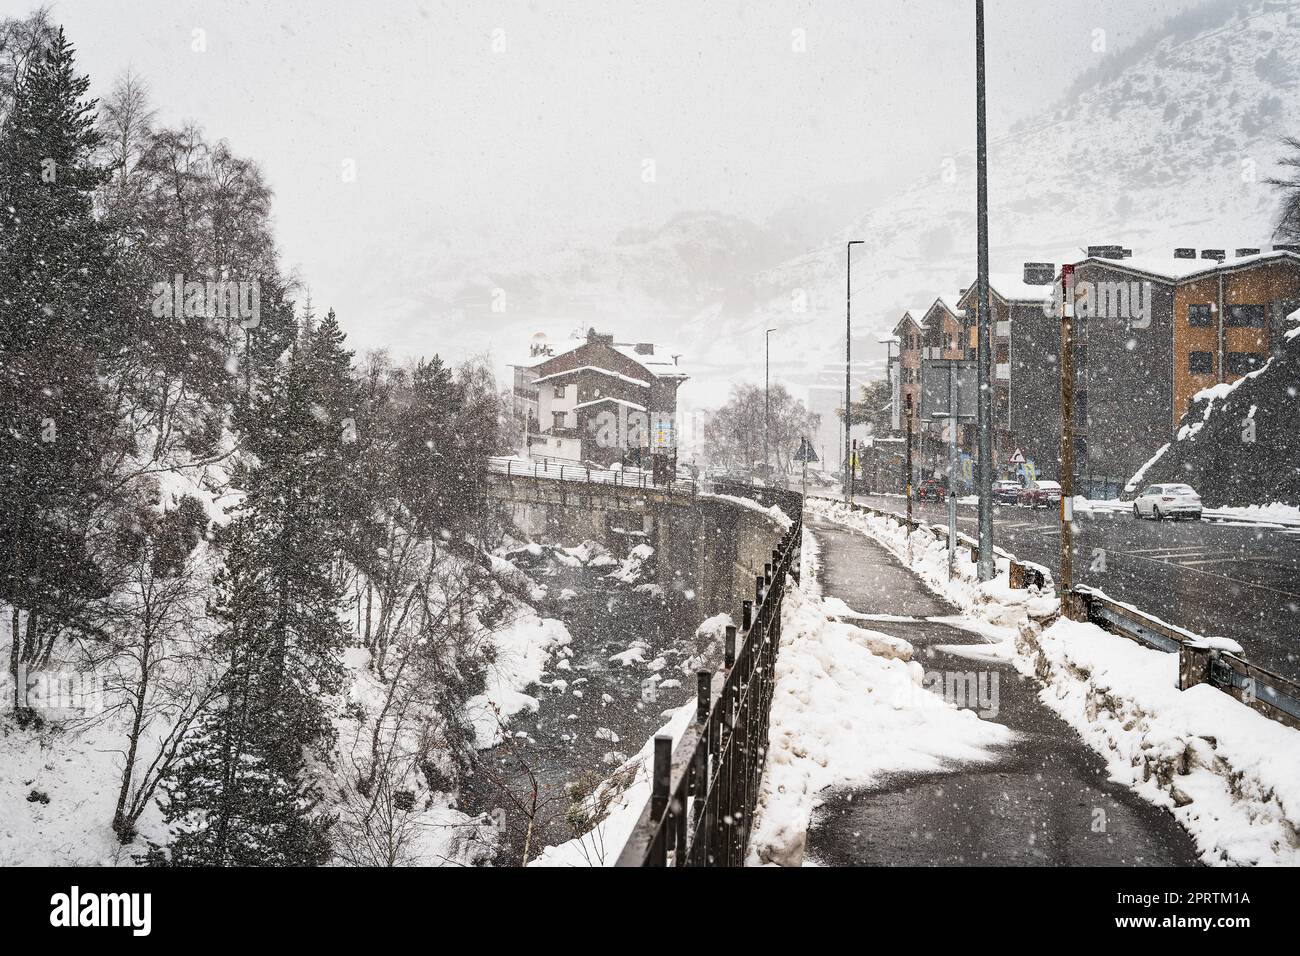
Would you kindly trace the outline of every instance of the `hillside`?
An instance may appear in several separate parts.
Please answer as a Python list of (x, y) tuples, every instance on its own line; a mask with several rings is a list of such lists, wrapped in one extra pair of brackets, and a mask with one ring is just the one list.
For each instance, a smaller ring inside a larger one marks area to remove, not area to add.
[(1300, 466), (1294, 454), (1279, 454), (1279, 450), (1293, 448), (1300, 411), (1300, 330), (1289, 333), (1283, 351), (1262, 368), (1232, 384), (1217, 385), (1199, 392), (1182, 420), (1175, 441), (1169, 444), (1128, 485), (1135, 492), (1140, 484), (1181, 481), (1193, 485), (1209, 507), (1283, 504), (1300, 505)]

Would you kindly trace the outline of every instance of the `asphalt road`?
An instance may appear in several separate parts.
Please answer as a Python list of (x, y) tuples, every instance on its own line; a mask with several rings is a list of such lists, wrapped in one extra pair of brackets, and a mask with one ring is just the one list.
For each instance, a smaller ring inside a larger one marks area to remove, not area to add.
[(926, 671), (979, 672), (981, 682), (997, 677), (992, 720), (1011, 729), (1016, 736), (986, 763), (954, 765), (936, 773), (896, 774), (869, 788), (842, 785), (822, 793), (808, 833), (807, 860), (823, 865), (1024, 865), (1183, 866), (1198, 862), (1194, 843), (1169, 812), (1151, 805), (1109, 777), (1105, 761), (1038, 699), (1038, 686), (1005, 661), (978, 660), (952, 652), (952, 645), (979, 644), (979, 639), (940, 620), (956, 610), (930, 592), (876, 542), (828, 522), (812, 519), (809, 527), (818, 540), (822, 564), (817, 576), (825, 594), (837, 596), (859, 613), (899, 615), (905, 619), (866, 625), (910, 641)]
[[(1135, 520), (1130, 514), (1076, 515), (1074, 583), (1090, 585), (1165, 620), (1202, 635), (1231, 637), (1242, 645), (1250, 661), (1294, 680), (1300, 680), (1300, 529), (1284, 529), (1213, 522)], [(1059, 573), (1060, 531), (1056, 511), (1005, 505), (994, 509), (994, 543), (1022, 559), (1042, 564)], [(931, 523), (947, 523), (947, 504), (914, 502), (914, 516)], [(880, 510), (903, 514), (907, 503), (900, 498), (863, 495), (855, 500)], [(958, 530), (975, 537), (978, 531), (975, 506), (958, 506)]]

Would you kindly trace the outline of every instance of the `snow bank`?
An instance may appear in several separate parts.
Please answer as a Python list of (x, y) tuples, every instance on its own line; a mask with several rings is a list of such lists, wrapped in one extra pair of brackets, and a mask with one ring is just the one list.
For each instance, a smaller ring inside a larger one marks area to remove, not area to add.
[(776, 663), (767, 760), (749, 848), (748, 864), (802, 865), (807, 831), (821, 791), (835, 785), (871, 786), (890, 773), (937, 771), (959, 761), (983, 761), (992, 758), (991, 747), (1012, 741), (1013, 733), (1001, 725), (979, 719), (973, 711), (959, 709), (922, 687), (923, 667), (913, 660), (909, 642), (834, 619), (821, 599), (797, 589), (789, 589), (783, 605), (781, 649)]
[(1150, 802), (1167, 807), (1195, 839), (1204, 863), (1300, 865), (1300, 732), (1258, 714), (1213, 686), (1199, 685), (1183, 692), (1177, 689), (1178, 655), (1148, 649), (1090, 624), (1061, 619), (1040, 633), (1027, 627), (1017, 642), (1016, 667), (1046, 683), (1039, 698), (1073, 726), (1087, 743), (1106, 758), (1112, 779), (1125, 783)]
[(487, 672), (485, 691), (466, 702), (464, 714), (475, 732), (476, 746), (481, 750), (495, 745), (503, 740), (500, 724), (520, 711), (535, 711), (539, 705), (538, 699), (523, 692), (525, 688), (539, 683), (553, 655), (558, 653), (567, 659), (572, 638), (566, 626), (559, 620), (541, 617), (525, 605), (520, 605), (514, 620), (491, 634), (495, 657)]

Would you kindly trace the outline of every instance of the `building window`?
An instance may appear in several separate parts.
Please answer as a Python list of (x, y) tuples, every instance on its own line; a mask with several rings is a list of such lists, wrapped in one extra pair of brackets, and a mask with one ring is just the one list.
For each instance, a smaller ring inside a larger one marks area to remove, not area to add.
[(1226, 313), (1225, 325), (1236, 327), (1251, 327), (1264, 328), (1266, 313), (1264, 305), (1244, 304), (1226, 306)]
[(1188, 320), (1188, 325), (1194, 327), (1208, 327), (1212, 325), (1212, 306), (1209, 304), (1191, 304), (1189, 307)]
[(553, 418), (552, 426), (553, 430), (562, 430), (565, 426), (565, 421), (566, 413), (562, 412), (552, 412), (552, 420)]
[(1263, 354), (1246, 352), (1229, 352), (1226, 357), (1225, 366), (1226, 373), (1231, 376), (1241, 376), (1253, 371), (1262, 365), (1265, 358)]
[(1213, 374), (1213, 353), (1205, 351), (1194, 351), (1189, 354), (1189, 372), (1192, 374)]
[(562, 384), (553, 385), (553, 396), (556, 398), (565, 398), (566, 386)]

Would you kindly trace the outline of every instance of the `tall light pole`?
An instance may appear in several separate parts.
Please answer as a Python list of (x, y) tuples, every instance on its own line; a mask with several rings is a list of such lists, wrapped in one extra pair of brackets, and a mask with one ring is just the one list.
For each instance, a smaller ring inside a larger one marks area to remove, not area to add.
[(853, 245), (864, 244), (864, 240), (851, 240), (846, 245), (846, 342), (845, 397), (843, 413), (844, 429), (844, 492), (846, 505), (852, 501), (852, 478), (850, 445), (851, 395), (850, 371), (851, 367), (851, 249)]
[(767, 448), (768, 438), (772, 430), (771, 418), (772, 414), (772, 397), (770, 388), (772, 377), (772, 334), (777, 329), (768, 329), (763, 335), (763, 465), (764, 475), (763, 480), (767, 481), (767, 468), (769, 461)]
[(977, 480), (978, 490), (979, 561), (977, 570), (980, 582), (990, 580), (994, 575), (992, 520), (992, 388), (989, 375), (992, 358), (992, 314), (989, 290), (987, 168), (987, 140), (985, 102), (984, 0), (976, 0), (976, 105), (977, 151), (977, 374), (979, 385), (977, 392), (977, 412), (979, 455)]

